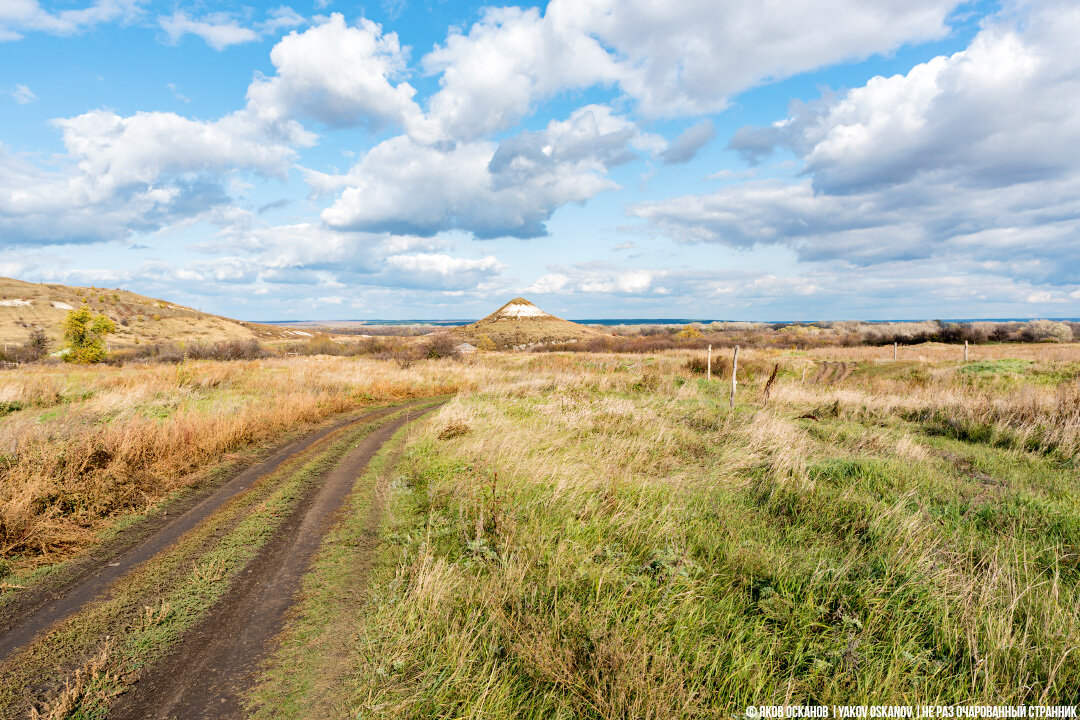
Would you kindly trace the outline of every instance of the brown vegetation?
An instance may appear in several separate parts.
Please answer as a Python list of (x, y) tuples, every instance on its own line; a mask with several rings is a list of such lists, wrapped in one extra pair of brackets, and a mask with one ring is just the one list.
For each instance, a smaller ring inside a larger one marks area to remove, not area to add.
[(407, 373), (392, 363), (370, 359), (294, 358), (239, 362), (188, 361), (177, 365), (152, 364), (139, 367), (100, 367), (78, 371), (64, 366), (26, 367), (0, 375), (0, 563), (33, 564), (53, 561), (86, 544), (106, 523), (124, 514), (142, 510), (197, 478), (201, 472), (240, 450), (275, 440), (286, 433), (338, 413), (377, 402), (448, 393), (474, 385), (483, 372), (468, 364), (419, 361)]

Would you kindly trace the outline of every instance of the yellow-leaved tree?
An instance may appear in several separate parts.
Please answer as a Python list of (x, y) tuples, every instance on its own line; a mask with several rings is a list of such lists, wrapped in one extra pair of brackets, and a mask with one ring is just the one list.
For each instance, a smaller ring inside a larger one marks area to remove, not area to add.
[(65, 361), (86, 364), (102, 362), (107, 356), (104, 337), (116, 330), (115, 323), (105, 315), (93, 315), (88, 308), (82, 307), (68, 312), (63, 323), (64, 335), (64, 352), (63, 357)]

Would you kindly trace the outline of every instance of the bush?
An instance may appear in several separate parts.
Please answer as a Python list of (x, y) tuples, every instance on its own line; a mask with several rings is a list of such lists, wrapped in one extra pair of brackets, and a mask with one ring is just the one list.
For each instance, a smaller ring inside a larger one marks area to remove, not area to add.
[(1070, 342), (1073, 338), (1073, 329), (1068, 323), (1045, 320), (1035, 320), (1026, 324), (1021, 331), (1022, 339), (1029, 342)]
[(433, 359), (452, 357), (457, 355), (457, 348), (460, 343), (458, 339), (447, 333), (439, 333), (434, 335), (423, 345), (425, 357)]
[(40, 329), (33, 329), (29, 334), (26, 341), (14, 354), (17, 361), (22, 362), (32, 362), (42, 359), (48, 352), (49, 344), (49, 340), (46, 334)]
[(684, 364), (685, 369), (694, 374), (706, 374), (708, 370), (708, 363), (707, 359), (695, 356), (686, 361), (685, 366)]
[(116, 325), (105, 315), (93, 315), (87, 307), (69, 311), (63, 323), (65, 346), (64, 361), (87, 364), (103, 362), (107, 356), (104, 338), (107, 334), (115, 332)]
[(249, 340), (233, 340), (221, 341), (210, 344), (194, 344), (187, 354), (190, 359), (209, 359), (230, 361), (235, 360), (248, 360), (265, 358), (271, 354), (256, 340), (252, 339)]
[(249, 340), (230, 340), (215, 342), (196, 342), (185, 345), (174, 343), (158, 343), (114, 352), (109, 359), (110, 363), (118, 364), (142, 362), (180, 363), (186, 360), (197, 360), (201, 359), (229, 361), (258, 359), (267, 357), (272, 354), (255, 339)]

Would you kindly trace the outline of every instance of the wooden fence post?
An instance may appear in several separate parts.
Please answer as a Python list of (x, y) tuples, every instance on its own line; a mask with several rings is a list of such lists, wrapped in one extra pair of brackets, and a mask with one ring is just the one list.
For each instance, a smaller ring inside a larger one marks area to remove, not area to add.
[(897, 360), (898, 343), (894, 341), (894, 346), (893, 361)]
[(734, 349), (734, 353), (732, 367), (731, 390), (730, 399), (730, 405), (731, 409), (734, 409), (737, 383), (737, 365), (739, 349), (737, 344)]
[(707, 380), (711, 382), (711, 343), (708, 347), (707, 373)]
[(965, 340), (964, 351), (964, 363), (968, 362), (968, 342), (969, 341)]

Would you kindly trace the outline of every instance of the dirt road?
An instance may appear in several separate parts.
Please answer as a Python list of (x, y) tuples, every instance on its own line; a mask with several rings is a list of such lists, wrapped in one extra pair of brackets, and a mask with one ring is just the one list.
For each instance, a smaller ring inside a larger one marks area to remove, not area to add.
[(251, 675), (271, 648), (311, 559), (335, 514), (372, 457), (397, 430), (431, 408), (430, 399), (378, 410), (340, 421), (285, 446), (260, 463), (240, 473), (210, 493), (190, 499), (182, 512), (146, 521), (157, 525), (142, 526), (135, 541), (113, 543), (113, 550), (82, 561), (66, 576), (64, 585), (29, 590), (0, 622), (0, 665), (27, 647), (32, 651), (38, 638), (66, 619), (106, 598), (117, 581), (140, 566), (152, 565), (158, 557), (235, 498), (290, 461), (349, 434), (362, 425), (370, 428), (336, 463), (307, 488), (269, 540), (241, 570), (225, 593), (167, 654), (140, 672), (138, 681), (111, 705), (108, 717), (169, 718), (234, 717), (240, 713), (239, 692), (251, 682)]
[(188, 633), (183, 642), (116, 704), (108, 717), (132, 720), (218, 718), (241, 717), (240, 694), (253, 681), (253, 673), (272, 646), (272, 640), (281, 629), (301, 579), (332, 520), (359, 475), (382, 446), (408, 419), (403, 417), (383, 425), (364, 439), (327, 477), (324, 483), (306, 500), (254, 562), (246, 568), (240, 581), (232, 588), (207, 617)]

